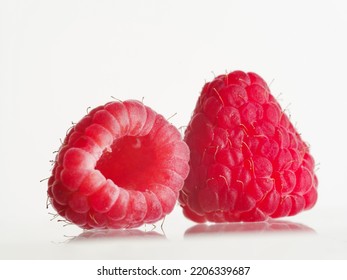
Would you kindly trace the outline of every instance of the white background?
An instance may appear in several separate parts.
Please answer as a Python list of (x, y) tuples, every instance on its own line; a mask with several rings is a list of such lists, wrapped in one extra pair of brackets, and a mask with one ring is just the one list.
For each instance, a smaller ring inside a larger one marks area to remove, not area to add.
[[(347, 220), (346, 123), (347, 7), (344, 1), (153, 1), (6, 1), (0, 0), (0, 246), (0, 259), (101, 259), (105, 258), (130, 259), (185, 259), (347, 259)], [(168, 118), (177, 113), (170, 121), (178, 127), (186, 126), (203, 84), (217, 75), (235, 70), (252, 71), (259, 74), (269, 83), (272, 91), (311, 147), (311, 151), (316, 160), (319, 183), (319, 201), (313, 209), (294, 217), (281, 219), (282, 224), (298, 223), (307, 230), (291, 232), (269, 230), (270, 224), (254, 225), (258, 230), (249, 230), (248, 224), (238, 227), (201, 229), (201, 235), (187, 236), (194, 224), (184, 218), (179, 207), (165, 219), (163, 233), (159, 222), (154, 232), (151, 225), (129, 232), (112, 232), (105, 238), (83, 238), (81, 230), (74, 226), (66, 226), (57, 219), (50, 221), (52, 209), (46, 209), (46, 197), (47, 181), (39, 182), (50, 175), (51, 162), (71, 122), (77, 122), (86, 112), (88, 107), (94, 107), (112, 100), (112, 96), (118, 99), (144, 99), (144, 103)]]

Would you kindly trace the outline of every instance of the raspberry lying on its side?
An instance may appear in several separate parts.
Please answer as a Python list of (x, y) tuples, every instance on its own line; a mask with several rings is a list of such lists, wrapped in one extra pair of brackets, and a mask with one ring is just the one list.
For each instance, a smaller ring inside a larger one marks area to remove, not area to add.
[(260, 221), (269, 218), (281, 217), (295, 214), (313, 207), (317, 199), (317, 178), (314, 172), (314, 161), (307, 146), (293, 126), (289, 119), (273, 96), (264, 80), (255, 73), (245, 73), (241, 71), (235, 71), (226, 75), (217, 76), (212, 82), (206, 83), (202, 90), (191, 119), (185, 133), (185, 140), (190, 149), (190, 172), (180, 195), (179, 200), (184, 212), (185, 216), (196, 222), (217, 222)]
[(69, 221), (85, 229), (98, 228), (130, 228), (137, 227), (145, 223), (153, 223), (159, 220), (172, 211), (189, 170), (189, 150), (177, 129), (161, 116), (148, 107), (137, 101), (131, 100), (122, 102), (111, 102), (94, 109), (77, 123), (68, 133), (56, 157), (56, 162), (48, 182), (48, 194), (51, 203), (58, 213)]

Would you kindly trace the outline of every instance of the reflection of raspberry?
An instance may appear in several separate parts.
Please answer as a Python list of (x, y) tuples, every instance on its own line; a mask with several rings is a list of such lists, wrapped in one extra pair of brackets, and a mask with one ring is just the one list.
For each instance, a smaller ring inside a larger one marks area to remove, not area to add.
[(53, 206), (61, 216), (83, 228), (125, 228), (136, 227), (146, 223), (153, 223), (159, 220), (172, 211), (189, 170), (189, 150), (187, 146), (182, 140), (179, 131), (161, 116), (148, 107), (137, 101), (126, 101), (124, 102), (112, 102), (94, 109), (71, 129), (58, 153), (53, 171), (48, 183), (48, 195)]
[(257, 233), (266, 232), (272, 233), (275, 232), (293, 232), (312, 233), (316, 233), (313, 229), (307, 226), (302, 224), (285, 221), (281, 221), (280, 219), (269, 219), (268, 221), (256, 222), (233, 223), (203, 224), (198, 224), (188, 229), (184, 234), (185, 238), (186, 237), (197, 235), (220, 234), (231, 234), (257, 232)]
[(310, 209), (315, 204), (317, 197), (317, 179), (314, 173), (314, 161), (309, 152), (308, 146), (304, 143), (299, 135), (278, 103), (270, 93), (268, 86), (258, 74), (236, 71), (229, 74), (216, 77), (213, 81), (206, 84), (203, 88), (192, 117), (185, 133), (185, 140), (190, 148), (190, 172), (180, 195), (179, 201), (187, 217), (197, 222), (206, 222), (260, 221), (272, 217), (294, 215), (303, 210)]

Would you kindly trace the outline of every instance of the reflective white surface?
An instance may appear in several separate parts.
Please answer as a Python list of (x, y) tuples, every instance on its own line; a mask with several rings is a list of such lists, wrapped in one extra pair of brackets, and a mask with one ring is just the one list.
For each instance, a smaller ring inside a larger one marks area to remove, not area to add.
[[(346, 87), (347, 43), (344, 35), (347, 24), (345, 1), (306, 1), (282, 3), (278, 1), (33, 1), (15, 1), (5, 0), (0, 2), (0, 191), (0, 259), (97, 259), (110, 258), (149, 259), (153, 258), (178, 259), (190, 258), (263, 259), (346, 259), (347, 255), (346, 120)], [(168, 118), (177, 113), (170, 121), (179, 128), (187, 124), (203, 83), (216, 75), (237, 69), (257, 72), (269, 83), (272, 91), (311, 147), (311, 151), (316, 160), (319, 183), (319, 201), (313, 209), (296, 216), (269, 223), (198, 226), (184, 218), (179, 207), (165, 219), (162, 232), (159, 221), (153, 231), (151, 225), (132, 231), (85, 233), (75, 226), (66, 226), (57, 218), (52, 221), (46, 206), (47, 181), (39, 181), (49, 176), (52, 160), (68, 128), (85, 114), (89, 106), (94, 107), (112, 100), (111, 96), (121, 99), (144, 99), (144, 103)]]
[(58, 221), (44, 222), (40, 225), (35, 224), (19, 232), (9, 231), (4, 233), (8, 237), (2, 240), (0, 258), (8, 259), (282, 259), (287, 260), (300, 259), (347, 259), (347, 227), (342, 215), (337, 215), (333, 220), (325, 213), (318, 210), (303, 214), (297, 217), (258, 223), (246, 223), (197, 225), (186, 220), (182, 216), (178, 207), (171, 215), (166, 218), (163, 226), (159, 221), (155, 226), (149, 225), (137, 229), (127, 230), (115, 230), (83, 231), (72, 225), (65, 226)]

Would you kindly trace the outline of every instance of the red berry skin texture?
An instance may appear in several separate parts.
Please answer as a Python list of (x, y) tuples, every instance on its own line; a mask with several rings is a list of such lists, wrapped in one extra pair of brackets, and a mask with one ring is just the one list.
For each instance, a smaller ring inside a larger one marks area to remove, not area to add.
[(131, 228), (138, 227), (146, 223), (153, 223), (161, 219), (172, 211), (177, 201), (179, 193), (189, 172), (189, 148), (181, 138), (180, 132), (162, 116), (140, 102), (132, 100), (121, 102), (111, 102), (92, 110), (77, 123), (68, 133), (57, 155), (51, 176), (48, 181), (48, 194), (51, 204), (56, 211), (67, 220), (85, 229), (106, 229)]
[(225, 75), (221, 75), (204, 85), (185, 133), (184, 139), (190, 148), (190, 171), (179, 197), (180, 204), (186, 217), (196, 222), (217, 222), (262, 221), (267, 219), (294, 215), (302, 211), (313, 207), (317, 199), (317, 178), (314, 172), (314, 160), (310, 154), (308, 145), (304, 142), (275, 98), (271, 95), (270, 90), (265, 81), (258, 74), (235, 71)]

